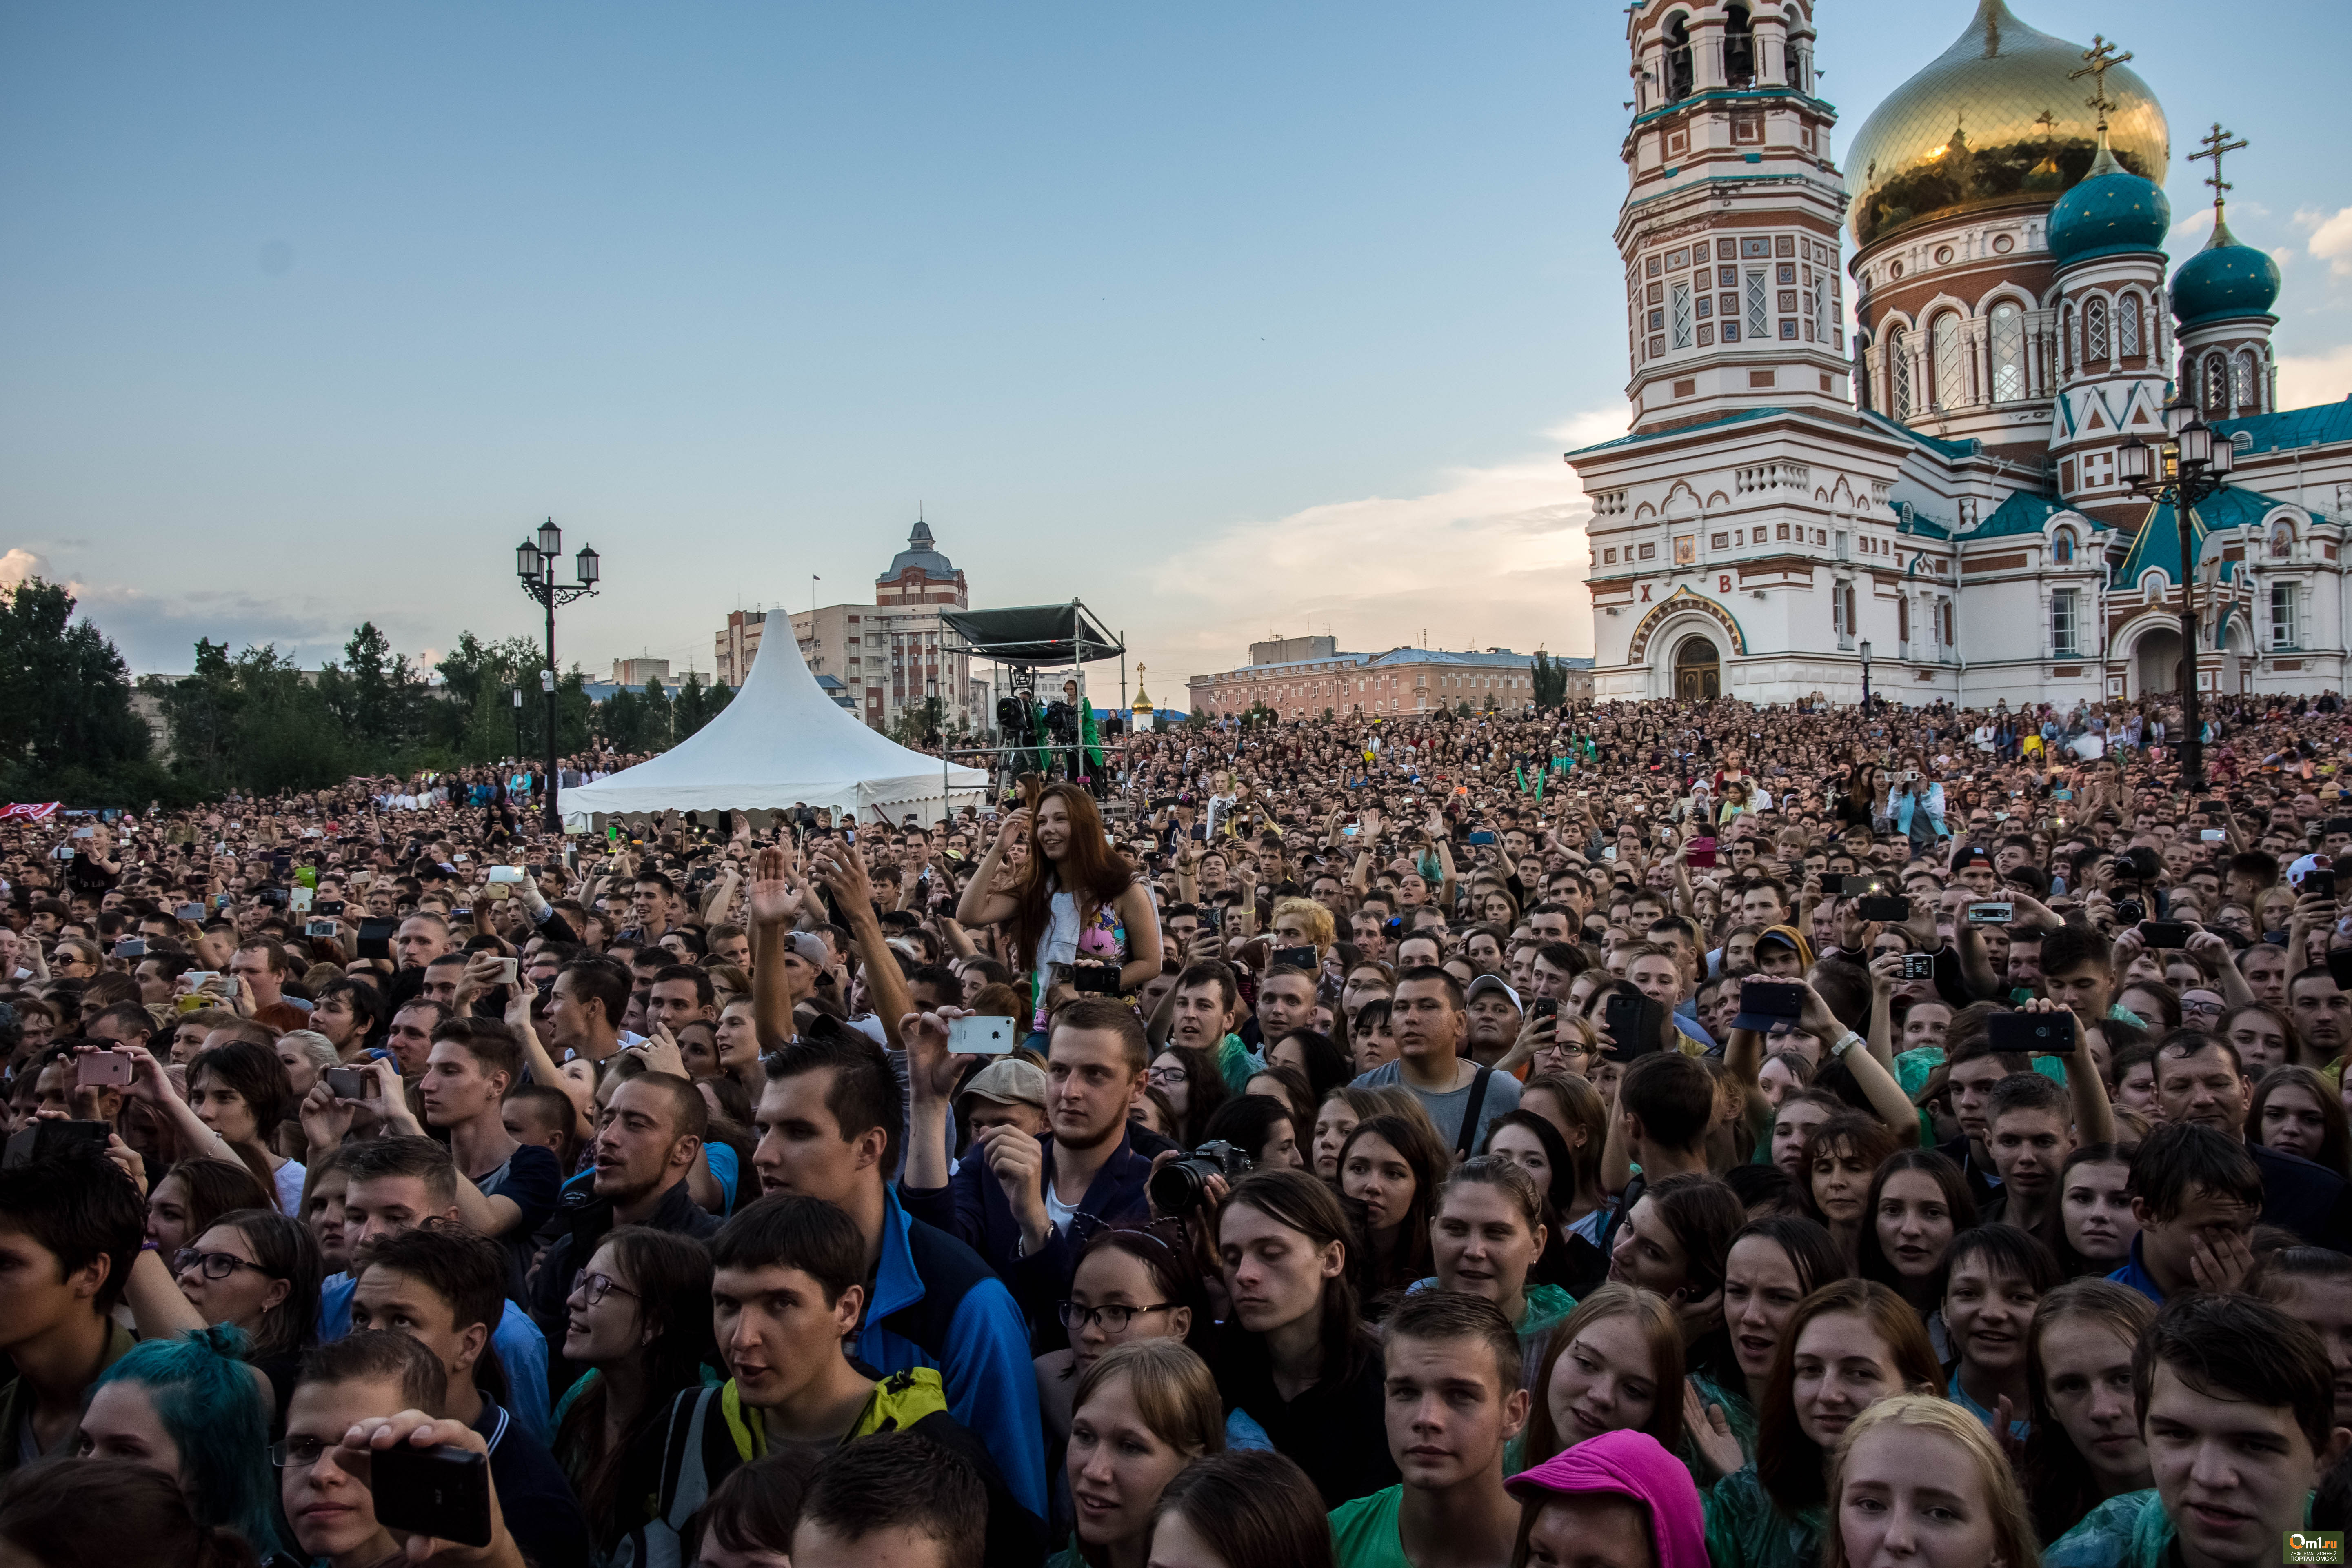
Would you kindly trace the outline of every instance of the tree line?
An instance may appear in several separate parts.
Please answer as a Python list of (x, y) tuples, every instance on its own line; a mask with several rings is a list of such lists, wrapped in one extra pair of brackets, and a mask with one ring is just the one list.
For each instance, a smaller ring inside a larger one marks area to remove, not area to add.
[[(529, 637), (485, 640), (468, 630), (437, 666), (438, 682), (394, 649), (372, 621), (355, 627), (339, 659), (306, 671), (270, 644), (232, 654), (227, 644), (198, 639), (191, 675), (132, 679), (116, 647), (91, 622), (74, 620), (75, 600), (64, 586), (36, 578), (0, 595), (0, 800), (60, 800), (70, 807), (142, 807), (151, 800), (179, 806), (236, 792), (266, 795), (332, 786), (352, 776), (450, 770), (544, 755), (548, 710), (539, 677), (545, 659)], [(629, 753), (661, 750), (697, 731), (726, 706), (733, 691), (690, 674), (672, 690), (656, 681), (595, 704), (577, 665), (557, 678), (555, 739), (561, 755), (603, 744)], [(169, 745), (158, 744), (133, 693), (160, 711)]]

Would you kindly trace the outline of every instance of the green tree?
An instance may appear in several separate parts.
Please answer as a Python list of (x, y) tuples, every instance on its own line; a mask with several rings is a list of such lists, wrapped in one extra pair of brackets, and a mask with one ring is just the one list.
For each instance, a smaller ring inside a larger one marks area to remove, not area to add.
[(919, 703), (904, 708), (890, 722), (887, 731), (889, 737), (901, 745), (919, 750), (929, 743), (939, 734), (945, 717), (945, 703), (937, 696), (929, 696)]
[(0, 595), (0, 785), (11, 798), (61, 799), (79, 807), (137, 805), (169, 791), (169, 780), (151, 760), (148, 726), (133, 708), (128, 670), (116, 647), (89, 621), (74, 622), (76, 601), (64, 587), (35, 577)]
[(425, 688), (422, 677), (404, 657), (394, 651), (383, 633), (368, 620), (356, 628), (345, 646), (342, 666), (329, 665), (321, 679), (321, 689), (346, 732), (371, 761), (386, 762), (418, 737)]
[(1556, 708), (1565, 703), (1568, 683), (1568, 669), (1565, 662), (1551, 659), (1545, 651), (1538, 649), (1534, 656), (1531, 671), (1535, 706), (1544, 709)]
[(207, 797), (237, 788), (264, 794), (331, 785), (355, 772), (383, 772), (378, 757), (361, 748), (338, 701), (349, 703), (349, 690), (331, 668), (312, 680), (269, 645), (230, 657), (226, 645), (199, 639), (193, 674), (163, 688), (161, 694), (172, 731), (174, 771), (191, 792)]

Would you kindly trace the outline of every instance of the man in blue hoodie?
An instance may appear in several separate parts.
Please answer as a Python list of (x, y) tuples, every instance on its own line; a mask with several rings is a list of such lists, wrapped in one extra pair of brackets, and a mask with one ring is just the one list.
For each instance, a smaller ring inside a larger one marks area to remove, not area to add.
[(752, 1162), (763, 1195), (779, 1193), (815, 1197), (842, 1208), (857, 1224), (872, 1287), (852, 1351), (857, 1360), (885, 1374), (920, 1366), (939, 1369), (953, 1417), (982, 1438), (1016, 1501), (1041, 1520), (1047, 1515), (1047, 1485), (1035, 1379), (1025, 1322), (1010, 1292), (969, 1245), (907, 1214), (889, 1184), (903, 1122), (900, 1088), (884, 1050), (849, 1030), (812, 1030), (763, 1059), (767, 1079), (754, 1113), (758, 1141)]

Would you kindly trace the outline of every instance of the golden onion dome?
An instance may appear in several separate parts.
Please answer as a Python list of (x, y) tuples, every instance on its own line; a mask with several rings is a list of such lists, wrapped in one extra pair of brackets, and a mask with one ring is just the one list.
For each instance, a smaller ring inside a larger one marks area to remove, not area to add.
[[(1865, 121), (1845, 154), (1850, 229), (1859, 247), (1913, 226), (1974, 209), (2025, 203), (2050, 204), (2086, 174), (2097, 152), (2096, 112), (2089, 107), (2094, 79), (2071, 78), (2084, 63), (2081, 47), (2039, 32), (2016, 20), (2004, 0), (1981, 0), (1965, 32), (1941, 56), (1888, 96)], [(2110, 146), (2124, 167), (2161, 187), (2169, 164), (2168, 128), (2160, 105), (2141, 79), (2124, 66), (2105, 72)]]

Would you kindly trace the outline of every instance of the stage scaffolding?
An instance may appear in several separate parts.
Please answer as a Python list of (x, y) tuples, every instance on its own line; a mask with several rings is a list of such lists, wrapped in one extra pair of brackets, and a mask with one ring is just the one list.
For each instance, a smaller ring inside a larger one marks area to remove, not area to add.
[[(942, 773), (953, 762), (991, 770), (992, 797), (1000, 799), (1020, 773), (1036, 771), (1047, 778), (1076, 778), (1089, 783), (1099, 800), (1108, 781), (1088, 773), (1082, 717), (1090, 708), (1087, 681), (1087, 665), (1116, 658), (1119, 662), (1120, 709), (1100, 729), (1095, 746), (1104, 753), (1103, 772), (1108, 772), (1114, 753), (1124, 750), (1133, 718), (1128, 712), (1124, 637), (1105, 630), (1080, 599), (1066, 603), (990, 610), (942, 610), (942, 652), (958, 651), (990, 663), (990, 695), (984, 743), (954, 746), (942, 732)], [(1049, 702), (1037, 699), (1035, 671), (1069, 667), (1078, 686), (1076, 737), (1014, 743), (1000, 729), (1000, 707), (1007, 697), (1020, 697), (1043, 715)]]

